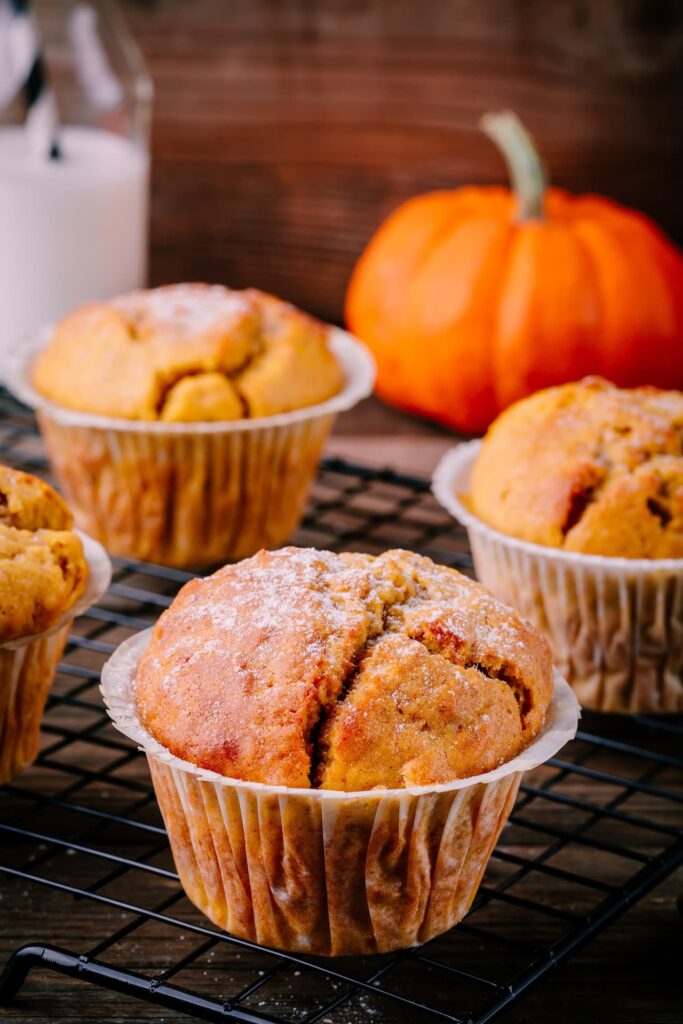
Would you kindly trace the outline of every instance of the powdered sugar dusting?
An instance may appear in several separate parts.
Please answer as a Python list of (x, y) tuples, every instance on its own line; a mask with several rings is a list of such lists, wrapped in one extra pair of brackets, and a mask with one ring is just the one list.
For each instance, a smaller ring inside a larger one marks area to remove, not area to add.
[(185, 334), (202, 334), (217, 329), (230, 329), (234, 322), (250, 310), (251, 303), (247, 296), (219, 285), (178, 284), (144, 291), (137, 291), (113, 300), (112, 304), (135, 320), (143, 318), (157, 327), (169, 329)]
[[(338, 556), (309, 549), (286, 549), (270, 553), (262, 553), (235, 566), (226, 567), (213, 576), (193, 584), (162, 618), (163, 642), (158, 652), (150, 651), (150, 657), (162, 656), (154, 668), (162, 675), (165, 694), (171, 695), (187, 673), (189, 652), (194, 661), (213, 671), (217, 667), (224, 679), (243, 686), (256, 672), (261, 678), (282, 660), (284, 651), (291, 637), (296, 639), (296, 657), (301, 663), (301, 678), (306, 669), (323, 672), (334, 652), (330, 650), (363, 615), (358, 600), (354, 609), (336, 593), (333, 585), (326, 587), (324, 581), (344, 572), (344, 564)], [(276, 687), (280, 682), (274, 678), (268, 681)]]

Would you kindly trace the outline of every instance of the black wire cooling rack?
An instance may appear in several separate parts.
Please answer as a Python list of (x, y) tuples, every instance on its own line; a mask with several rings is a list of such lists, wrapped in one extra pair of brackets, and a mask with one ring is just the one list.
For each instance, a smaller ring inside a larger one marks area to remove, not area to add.
[[(590, 939), (683, 862), (681, 723), (642, 718), (617, 731), (600, 721), (609, 734), (596, 735), (590, 723), (556, 759), (527, 776), (472, 910), (457, 928), (419, 948), (397, 954), (342, 960), (295, 956), (263, 948), (215, 930), (183, 896), (141, 754), (109, 725), (98, 692), (100, 666), (120, 641), (151, 624), (189, 575), (182, 572), (116, 559), (113, 583), (105, 600), (76, 622), (44, 719), (42, 752), (36, 764), (0, 792), (0, 915), (18, 936), (0, 978), (0, 1001), (13, 1001), (33, 968), (53, 971), (204, 1020), (256, 1024), (352, 1024), (370, 1019), (385, 1024), (437, 1021), (478, 1024), (491, 1020), (581, 944)], [(323, 465), (297, 543), (337, 549), (356, 548), (376, 552), (391, 546), (412, 547), (444, 563), (472, 571), (466, 537), (432, 499), (426, 481), (328, 459)], [(43, 473), (48, 471), (31, 413), (0, 394), (0, 461)], [(69, 990), (74, 1001), (84, 996), (75, 985)]]

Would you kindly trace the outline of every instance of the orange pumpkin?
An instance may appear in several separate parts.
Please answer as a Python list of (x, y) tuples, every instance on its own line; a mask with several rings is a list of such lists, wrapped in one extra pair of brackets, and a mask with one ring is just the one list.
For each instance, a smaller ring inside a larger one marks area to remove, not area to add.
[(514, 191), (499, 187), (469, 187), (417, 196), (399, 207), (378, 230), (355, 267), (346, 297), (346, 317), (350, 330), (370, 345), (378, 364), (377, 393), (388, 402), (466, 432), (482, 432), (505, 406), (540, 388), (597, 373), (622, 386), (649, 384), (670, 388), (683, 387), (683, 257), (647, 217), (599, 196), (574, 196), (546, 185), (544, 170), (530, 138), (514, 113), (486, 114), (481, 126), (501, 149), (509, 165)]

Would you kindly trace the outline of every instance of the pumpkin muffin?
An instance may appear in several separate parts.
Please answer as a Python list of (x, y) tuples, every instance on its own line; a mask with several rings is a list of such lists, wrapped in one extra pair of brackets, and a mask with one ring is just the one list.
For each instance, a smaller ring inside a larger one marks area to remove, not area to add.
[(42, 395), (67, 408), (113, 417), (171, 422), (220, 421), (276, 415), (325, 401), (341, 390), (344, 375), (327, 343), (327, 327), (288, 304), (255, 290), (240, 291), (198, 283), (174, 285), (133, 293), (106, 303), (84, 306), (63, 319), (33, 366), (33, 384)]
[(45, 482), (28, 474), (0, 465), (0, 785), (12, 778), (35, 759), (38, 751), (40, 723), (44, 706), (71, 624), (63, 619), (85, 593), (89, 571), (81, 540), (71, 529), (73, 516), (60, 496)]
[(179, 567), (201, 567), (247, 556), (262, 547), (277, 547), (286, 541), (299, 523), (323, 446), (336, 415), (370, 392), (375, 375), (372, 361), (360, 343), (274, 297), (253, 289), (241, 291), (199, 283), (170, 285), (83, 307), (64, 318), (51, 332), (39, 353), (20, 368), (17, 393), (35, 406), (54, 471), (82, 529), (97, 538), (113, 553)]
[(446, 455), (434, 475), (437, 498), (467, 527), (478, 578), (502, 600), (515, 608), (549, 638), (555, 665), (574, 688), (583, 707), (603, 711), (636, 713), (683, 712), (683, 393), (652, 388), (620, 389), (597, 377), (543, 391), (512, 405), (496, 419), (483, 441), (462, 445)]
[(73, 520), (70, 510), (54, 489), (34, 476), (0, 465), (0, 644), (50, 629), (78, 599), (84, 593), (88, 572), (81, 541), (71, 530)]
[(410, 552), (392, 550), (378, 557), (288, 548), (221, 569), (211, 577), (190, 581), (160, 619), (137, 673), (137, 702), (142, 721), (156, 739), (177, 757), (229, 777), (286, 786), (354, 790), (440, 783), (483, 773), (516, 756), (539, 732), (552, 692), (552, 667), (547, 643), (530, 627), (470, 579)]
[(487, 435), (472, 472), (469, 500), (473, 512), (494, 528), (521, 539), (574, 552), (630, 558), (683, 558), (683, 393), (659, 391), (653, 388), (620, 389), (600, 379), (595, 378), (543, 391), (512, 406), (497, 419)]
[(470, 907), (495, 844), (513, 806), (523, 771), (550, 758), (576, 732), (577, 704), (567, 685), (553, 674), (544, 638), (477, 584), (414, 553), (391, 550), (377, 557), (288, 548), (254, 557), (187, 584), (154, 628), (125, 642), (102, 670), (102, 691), (115, 726), (145, 750), (179, 874), (188, 897), (219, 927), (264, 945), (319, 955), (350, 955), (389, 951), (419, 944), (455, 925)]

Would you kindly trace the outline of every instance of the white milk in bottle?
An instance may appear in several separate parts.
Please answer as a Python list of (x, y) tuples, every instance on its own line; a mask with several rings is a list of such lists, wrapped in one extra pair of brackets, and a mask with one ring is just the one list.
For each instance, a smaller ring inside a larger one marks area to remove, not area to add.
[(60, 159), (38, 159), (31, 155), (26, 132), (20, 127), (0, 127), (0, 380), (9, 354), (38, 328), (51, 323), (84, 301), (104, 299), (146, 284), (148, 155), (125, 137), (101, 129), (64, 126), (59, 130)]

